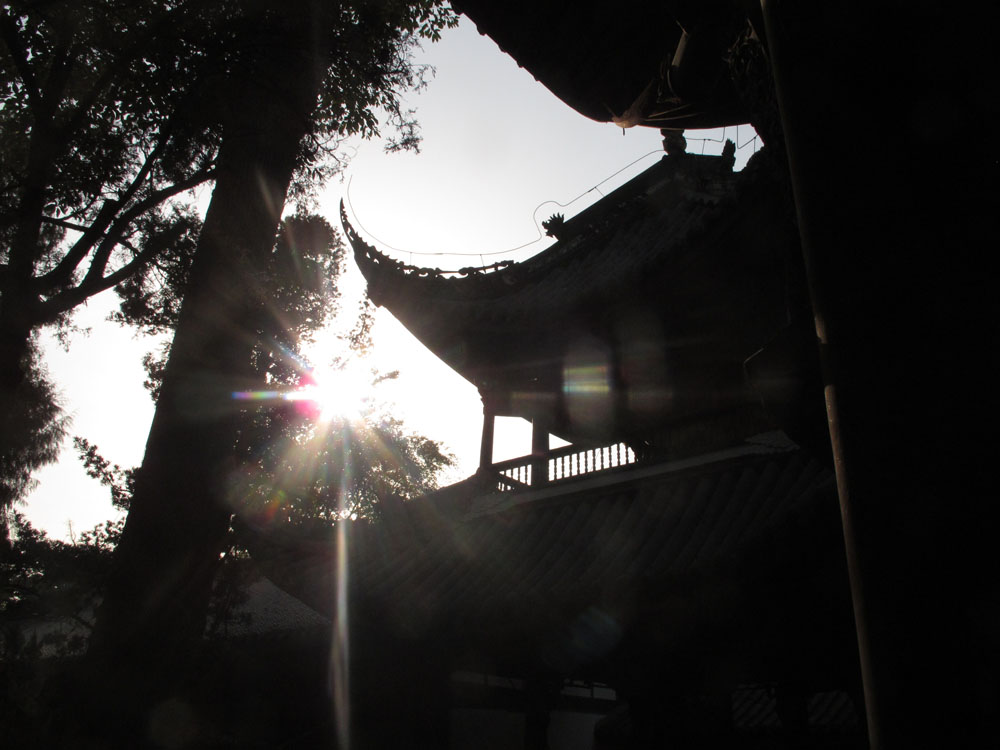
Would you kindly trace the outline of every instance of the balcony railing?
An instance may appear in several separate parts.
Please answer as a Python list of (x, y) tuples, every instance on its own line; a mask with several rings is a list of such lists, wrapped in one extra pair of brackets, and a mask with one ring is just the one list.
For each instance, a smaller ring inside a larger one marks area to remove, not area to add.
[(494, 464), (492, 468), (497, 474), (497, 490), (510, 491), (560, 482), (637, 463), (636, 453), (624, 443), (616, 443), (609, 446), (586, 448), (570, 445), (555, 449), (538, 456), (526, 456)]

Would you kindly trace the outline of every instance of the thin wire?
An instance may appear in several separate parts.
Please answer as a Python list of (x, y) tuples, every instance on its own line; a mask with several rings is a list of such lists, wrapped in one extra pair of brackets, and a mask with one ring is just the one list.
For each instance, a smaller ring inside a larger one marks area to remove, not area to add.
[(485, 266), (484, 258), (512, 253), (534, 244), (544, 238), (538, 226), (536, 215), (541, 206), (552, 204), (560, 208), (567, 208), (594, 190), (604, 197), (599, 187), (619, 174), (652, 155), (662, 153), (661, 149), (648, 152), (632, 161), (566, 203), (550, 200), (543, 201), (536, 206), (532, 213), (532, 219), (538, 235), (530, 241), (510, 249), (483, 253), (441, 252), (425, 252), (404, 250), (393, 246), (383, 241), (366, 229), (359, 219), (351, 201), (350, 192), (353, 175), (349, 178), (345, 194), (346, 202), (357, 225), (368, 236), (382, 247), (401, 253), (410, 255), (412, 265), (412, 256), (443, 256), (474, 257), (478, 256)]
[[(484, 253), (442, 252), (424, 252), (401, 249), (383, 241), (368, 230), (359, 219), (351, 201), (350, 192), (353, 175), (349, 176), (345, 197), (356, 224), (363, 232), (382, 247), (403, 254), (409, 254), (410, 265), (413, 265), (413, 256), (430, 257), (450, 256), (455, 257), (479, 257), (482, 264), (486, 265), (484, 258), (513, 253), (535, 244), (543, 239), (537, 220), (537, 212), (542, 206), (553, 204), (560, 208), (567, 208), (595, 190), (601, 197), (606, 197), (599, 187), (619, 174), (652, 155), (662, 153), (661, 148), (644, 154), (621, 168), (578, 195), (566, 203), (550, 200), (539, 203), (532, 212), (532, 218), (537, 233), (534, 239), (512, 248)], [(692, 138), (688, 141), (702, 141), (702, 154), (704, 154), (706, 142), (725, 143), (727, 126), (723, 126), (720, 138)], [(758, 135), (755, 131), (753, 137), (739, 145), (739, 125), (736, 125), (736, 149), (741, 150), (752, 143), (756, 154)]]
[[(702, 154), (704, 154), (704, 147), (706, 142), (720, 143), (724, 143), (726, 139), (725, 135), (726, 131), (729, 126), (722, 127), (722, 133), (721, 137), (717, 139), (713, 138), (689, 138), (685, 137), (688, 142), (700, 141), (702, 144)], [(756, 153), (756, 142), (760, 136), (754, 131), (753, 137), (742, 144), (738, 144), (739, 138), (739, 127), (737, 124), (736, 147), (737, 150), (741, 150), (752, 143), (754, 144), (754, 150)]]
[(704, 142), (724, 143), (726, 130), (728, 126), (723, 126), (722, 131), (721, 137), (718, 139), (702, 137), (703, 138), (688, 138), (685, 135), (685, 139), (691, 141), (701, 141), (704, 147)]

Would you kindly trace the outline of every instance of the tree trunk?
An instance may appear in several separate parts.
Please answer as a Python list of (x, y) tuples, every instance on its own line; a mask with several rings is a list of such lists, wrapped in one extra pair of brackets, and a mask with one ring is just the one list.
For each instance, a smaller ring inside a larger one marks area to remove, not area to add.
[[(288, 13), (266, 30), (266, 44), (243, 70), (244, 80), (233, 82), (236, 104), (224, 131), (219, 172), (192, 269), (192, 283), (184, 299), (142, 465), (113, 570), (89, 648), (89, 672), (100, 675), (110, 693), (101, 699), (115, 711), (116, 733), (126, 742), (141, 742), (158, 704), (176, 702), (179, 682), (203, 635), (208, 603), (231, 512), (241, 499), (230, 488), (240, 403), (232, 398), (233, 392), (261, 386), (251, 362), (258, 336), (253, 323), (264, 300), (256, 275), (271, 250), (301, 139), (305, 135), (324, 66), (308, 43), (308, 13)], [(133, 726), (120, 726), (123, 715), (129, 717)]]

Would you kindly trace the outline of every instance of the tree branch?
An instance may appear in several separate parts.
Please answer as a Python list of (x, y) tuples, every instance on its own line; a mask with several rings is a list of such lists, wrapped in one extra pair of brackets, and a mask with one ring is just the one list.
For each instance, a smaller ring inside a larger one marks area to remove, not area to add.
[(74, 231), (84, 232), (89, 228), (85, 225), (79, 224), (63, 219), (60, 219), (55, 217), (43, 216), (42, 218), (42, 222)]
[(170, 198), (194, 187), (209, 179), (214, 173), (210, 168), (194, 173), (186, 179), (166, 188), (154, 192), (125, 211), (110, 227), (105, 237), (98, 246), (83, 283), (95, 282), (102, 277), (113, 250), (132, 222), (148, 210)]
[[(73, 272), (91, 251), (114, 220), (121, 207), (127, 204), (134, 196), (148, 176), (170, 138), (168, 134), (163, 134), (154, 148), (146, 157), (141, 167), (121, 195), (117, 199), (106, 201), (89, 227), (75, 227), (83, 233), (53, 270), (39, 278), (37, 283), (40, 293), (70, 282)], [(57, 220), (50, 222), (62, 225)]]
[(175, 184), (154, 192), (131, 207), (115, 220), (114, 216), (120, 209), (121, 201), (110, 201), (105, 204), (93, 223), (87, 227), (51, 217), (45, 217), (46, 222), (85, 233), (82, 237), (75, 243), (56, 267), (36, 280), (36, 290), (43, 294), (71, 281), (73, 272), (97, 244), (98, 250), (92, 261), (82, 284), (100, 283), (114, 247), (122, 243), (122, 238), (131, 223), (142, 214), (159, 204), (214, 177), (214, 169), (208, 167)]
[(38, 278), (35, 284), (37, 290), (41, 293), (69, 282), (75, 269), (91, 251), (121, 206), (119, 201), (111, 200), (105, 202), (92, 223), (88, 226), (80, 225), (51, 217), (42, 217), (43, 222), (82, 232), (82, 236), (74, 243), (54, 269)]
[(95, 277), (88, 275), (80, 285), (60, 293), (38, 304), (34, 317), (40, 326), (54, 321), (62, 314), (72, 309), (90, 297), (115, 286), (137, 272), (161, 252), (168, 242), (152, 242), (123, 266), (107, 276)]
[(124, 68), (129, 60), (134, 60), (136, 55), (141, 54), (150, 40), (165, 27), (171, 25), (175, 17), (186, 11), (189, 3), (182, 3), (166, 13), (148, 27), (139, 35), (134, 35), (130, 43), (120, 48), (119, 54), (115, 56), (113, 64), (107, 66), (83, 98), (79, 102), (75, 112), (57, 132), (59, 137), (66, 138), (81, 124), (86, 114), (95, 103), (99, 95), (109, 84), (120, 69)]
[(34, 264), (39, 255), (38, 243), (49, 176), (54, 168), (56, 147), (53, 138), (52, 120), (59, 103), (55, 92), (61, 93), (65, 86), (72, 65), (70, 55), (72, 45), (60, 45), (53, 54), (54, 58), (44, 90), (38, 92), (37, 106), (33, 107), (34, 121), (29, 138), (25, 176), (16, 214), (16, 228), (9, 252), (11, 273), (22, 283), (30, 283)]

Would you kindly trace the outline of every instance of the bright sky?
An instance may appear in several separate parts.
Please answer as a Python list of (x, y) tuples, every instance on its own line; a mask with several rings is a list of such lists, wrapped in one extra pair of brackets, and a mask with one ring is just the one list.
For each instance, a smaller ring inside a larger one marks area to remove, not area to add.
[[(558, 211), (570, 217), (652, 164), (662, 154), (660, 133), (640, 127), (626, 131), (585, 119), (560, 101), (464, 20), (458, 28), (445, 33), (440, 43), (426, 46), (417, 61), (436, 66), (436, 76), (426, 91), (409, 99), (422, 126), (422, 153), (384, 155), (378, 142), (358, 143), (343, 183), (331, 184), (324, 193), (319, 210), (335, 225), (339, 224), (338, 200), (348, 191), (349, 213), (369, 242), (406, 263), (450, 269), (508, 259), (519, 260), (545, 249), (547, 238), (517, 252), (493, 255), (541, 238), (540, 222)], [(71, 432), (97, 444), (105, 457), (126, 467), (140, 464), (154, 406), (142, 387), (141, 356), (156, 344), (103, 320), (116, 301), (109, 292), (91, 303), (77, 315), (78, 326), (93, 328), (88, 337), (76, 337), (67, 353), (48, 338), (47, 359), (51, 373), (62, 389), (64, 404), (73, 417)], [(442, 442), (459, 460), (448, 481), (470, 476), (478, 462), (482, 409), (476, 389), (430, 354), (384, 310), (379, 310), (375, 329), (374, 364), (383, 371), (400, 370), (400, 379), (380, 386), (380, 395), (396, 404), (393, 410), (412, 429)], [(113, 516), (107, 490), (85, 475), (68, 439), (60, 461), (38, 473), (39, 486), (28, 500), (28, 518), (56, 538), (67, 538)], [(530, 427), (519, 420), (498, 420), (495, 460), (530, 453)], [(687, 132), (689, 152), (720, 153), (723, 131)], [(761, 145), (748, 125), (724, 134), (738, 143), (737, 168)], [(345, 311), (351, 311), (361, 289), (360, 274), (350, 260), (348, 278), (342, 281)], [(472, 257), (425, 255), (420, 253), (467, 254)]]

